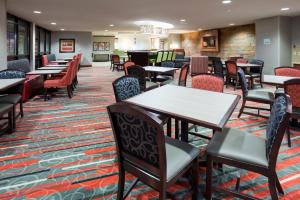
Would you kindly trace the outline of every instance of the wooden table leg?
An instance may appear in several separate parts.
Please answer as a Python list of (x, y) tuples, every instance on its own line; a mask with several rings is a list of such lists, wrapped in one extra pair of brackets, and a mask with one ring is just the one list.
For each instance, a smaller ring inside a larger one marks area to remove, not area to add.
[(181, 120), (181, 140), (185, 142), (188, 142), (188, 122), (183, 120)]

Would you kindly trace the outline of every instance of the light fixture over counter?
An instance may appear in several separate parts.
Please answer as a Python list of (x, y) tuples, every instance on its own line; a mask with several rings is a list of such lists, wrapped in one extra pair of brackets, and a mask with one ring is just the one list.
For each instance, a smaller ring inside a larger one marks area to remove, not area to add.
[(174, 27), (173, 25), (168, 23), (156, 21), (136, 21), (135, 24), (139, 26), (140, 26), (140, 33), (145, 34), (161, 36), (164, 36), (168, 34), (168, 30)]

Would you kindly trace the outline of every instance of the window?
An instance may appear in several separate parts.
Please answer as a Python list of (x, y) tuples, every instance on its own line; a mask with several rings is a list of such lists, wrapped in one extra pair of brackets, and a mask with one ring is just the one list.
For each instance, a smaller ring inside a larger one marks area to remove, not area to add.
[(42, 55), (51, 53), (51, 32), (46, 29), (42, 28), (43, 27), (36, 26), (35, 31), (36, 32), (35, 35), (36, 36), (35, 43), (35, 60), (36, 66), (34, 67), (38, 68), (42, 65), (41, 61)]
[(7, 48), (8, 60), (16, 60), (22, 58), (30, 58), (30, 23), (24, 20), (12, 15), (8, 14), (7, 19)]

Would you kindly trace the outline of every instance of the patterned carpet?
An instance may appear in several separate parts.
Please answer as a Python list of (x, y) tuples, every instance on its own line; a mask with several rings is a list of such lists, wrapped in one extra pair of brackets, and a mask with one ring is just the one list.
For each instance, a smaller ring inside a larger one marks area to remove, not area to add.
[[(1, 136), (0, 145), (0, 199), (49, 199), (53, 200), (66, 199), (115, 199), (117, 190), (118, 172), (115, 161), (115, 150), (114, 141), (106, 111), (106, 106), (114, 102), (111, 83), (116, 78), (124, 74), (120, 72), (111, 72), (108, 67), (83, 68), (79, 73), (79, 84), (74, 97), (69, 99), (65, 91), (61, 90), (49, 101), (45, 102), (41, 97), (37, 97), (25, 103), (25, 117), (18, 120), (17, 130), (14, 134)], [(288, 148), (285, 139), (280, 152), (277, 167), (278, 176), (286, 194), (282, 199), (300, 199), (300, 130), (292, 134), (292, 148)], [(250, 172), (242, 171), (241, 191), (263, 199), (270, 199), (266, 178)], [(238, 121), (236, 117), (239, 105), (227, 126), (236, 127), (264, 137), (265, 120), (244, 115)], [(234, 187), (237, 169), (225, 167), (223, 177), (216, 169), (214, 178), (215, 184), (219, 184), (229, 187)], [(157, 193), (140, 182), (127, 199), (157, 199)], [(189, 185), (183, 178), (169, 190), (178, 199), (190, 199)], [(201, 183), (198, 187), (203, 191), (205, 187), (205, 170), (200, 168)], [(193, 145), (202, 145), (203, 141), (191, 138)], [(215, 194), (215, 199), (232, 199), (219, 194)], [(135, 178), (128, 174), (127, 185)], [(231, 87), (225, 91), (234, 93)], [(210, 132), (209, 130), (200, 129), (204, 132)]]

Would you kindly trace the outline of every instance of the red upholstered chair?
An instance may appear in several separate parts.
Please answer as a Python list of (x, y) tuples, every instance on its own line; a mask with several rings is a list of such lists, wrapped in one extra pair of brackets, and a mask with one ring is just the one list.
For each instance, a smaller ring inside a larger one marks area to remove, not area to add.
[(69, 64), (69, 66), (66, 73), (62, 78), (58, 79), (53, 79), (47, 80), (44, 82), (45, 94), (45, 99), (47, 99), (47, 93), (49, 88), (67, 88), (67, 90), (69, 98), (72, 98), (72, 84), (74, 77), (75, 73), (74, 72), (76, 69), (76, 61), (71, 61)]
[(279, 68), (275, 68), (274, 71), (275, 75), (278, 76), (285, 76), (300, 77), (300, 70), (298, 69), (297, 69), (290, 67), (277, 67)]
[(131, 66), (134, 66), (136, 64), (134, 62), (128, 61), (124, 63), (124, 69), (125, 75), (128, 75), (128, 71), (127, 68)]
[[(291, 99), (292, 105), (292, 111), (291, 118), (296, 120), (299, 119), (300, 119), (300, 79), (298, 78), (296, 79), (289, 80), (285, 82), (284, 83), (284, 89), (285, 93), (289, 95)], [(289, 127), (287, 131), (288, 141), (288, 146), (291, 147), (291, 141)]]
[(238, 84), (238, 75), (237, 73), (238, 69), (237, 65), (235, 61), (226, 61), (225, 63), (227, 72), (226, 77), (226, 86), (230, 85), (228, 84), (230, 83), (234, 83), (235, 86), (234, 89), (235, 90)]
[(49, 64), (48, 57), (47, 55), (43, 55), (42, 58), (42, 66), (45, 66)]
[(209, 74), (202, 74), (200, 75), (194, 76), (192, 79), (192, 87), (195, 88), (199, 89), (212, 91), (217, 92), (223, 92), (224, 85), (224, 81), (222, 78)]

